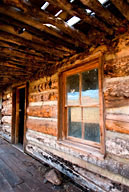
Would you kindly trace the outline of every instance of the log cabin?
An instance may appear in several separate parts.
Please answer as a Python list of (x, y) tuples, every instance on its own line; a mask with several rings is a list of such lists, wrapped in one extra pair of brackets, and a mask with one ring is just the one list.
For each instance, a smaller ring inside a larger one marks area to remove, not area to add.
[(0, 132), (1, 136), (9, 142), (16, 145), (21, 144), (23, 151), (33, 157), (54, 167), (71, 178), (78, 184), (84, 188), (88, 188), (93, 191), (102, 192), (123, 192), (129, 191), (129, 0), (38, 0), (1, 0), (0, 3)]

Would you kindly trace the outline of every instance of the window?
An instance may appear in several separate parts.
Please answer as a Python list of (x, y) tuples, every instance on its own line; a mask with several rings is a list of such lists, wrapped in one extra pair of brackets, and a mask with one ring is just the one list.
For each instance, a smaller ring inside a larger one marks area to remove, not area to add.
[(103, 117), (103, 106), (102, 89), (102, 85), (101, 78), (102, 80), (101, 69), (101, 65), (99, 64), (99, 60), (92, 62), (75, 68), (64, 72), (60, 75), (59, 84), (61, 93), (60, 96), (59, 107), (60, 105), (59, 112), (59, 127), (63, 129), (58, 131), (60, 132), (59, 137), (60, 139), (68, 141), (75, 142), (75, 144), (79, 143), (80, 144), (93, 146), (98, 148), (102, 148), (104, 138)]

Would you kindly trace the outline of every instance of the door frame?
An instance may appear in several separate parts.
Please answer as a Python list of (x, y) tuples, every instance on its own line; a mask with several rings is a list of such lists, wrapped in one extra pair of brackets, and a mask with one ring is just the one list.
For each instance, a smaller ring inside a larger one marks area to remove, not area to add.
[(23, 146), (23, 151), (25, 151), (26, 143), (27, 143), (26, 136), (27, 126), (26, 128), (27, 114), (28, 98), (28, 83), (24, 83), (24, 84), (17, 85), (16, 87), (13, 87), (12, 94), (12, 122), (11, 139), (11, 143), (16, 144), (18, 144), (19, 132), (19, 90), (23, 88), (25, 88), (25, 100), (24, 117), (24, 129)]

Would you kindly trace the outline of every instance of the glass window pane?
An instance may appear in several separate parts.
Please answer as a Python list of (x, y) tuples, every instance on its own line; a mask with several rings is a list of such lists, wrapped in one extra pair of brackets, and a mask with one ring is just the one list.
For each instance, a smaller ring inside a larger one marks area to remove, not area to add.
[(94, 70), (85, 71), (87, 72), (82, 72), (82, 99), (81, 97), (82, 101), (82, 104), (85, 105), (91, 105), (98, 104), (99, 102), (99, 98), (98, 83), (98, 69), (92, 69)]
[(67, 104), (70, 105), (75, 105), (79, 104), (79, 75), (77, 74), (70, 76), (67, 77)]
[(82, 128), (81, 121), (81, 108), (77, 107), (71, 107), (69, 108), (68, 109), (68, 136), (72, 136), (74, 137), (81, 138), (82, 136), (82, 130), (81, 126)]
[(86, 140), (88, 140), (96, 142), (100, 142), (100, 133), (99, 118), (100, 120), (99, 113), (99, 108), (83, 108), (83, 119), (85, 132), (85, 136), (84, 136)]

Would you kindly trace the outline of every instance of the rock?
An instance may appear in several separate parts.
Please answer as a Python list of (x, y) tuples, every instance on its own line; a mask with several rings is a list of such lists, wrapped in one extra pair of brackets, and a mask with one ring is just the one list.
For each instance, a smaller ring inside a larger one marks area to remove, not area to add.
[(62, 183), (62, 179), (60, 174), (57, 170), (53, 169), (52, 169), (45, 174), (45, 179), (55, 185), (60, 185)]

